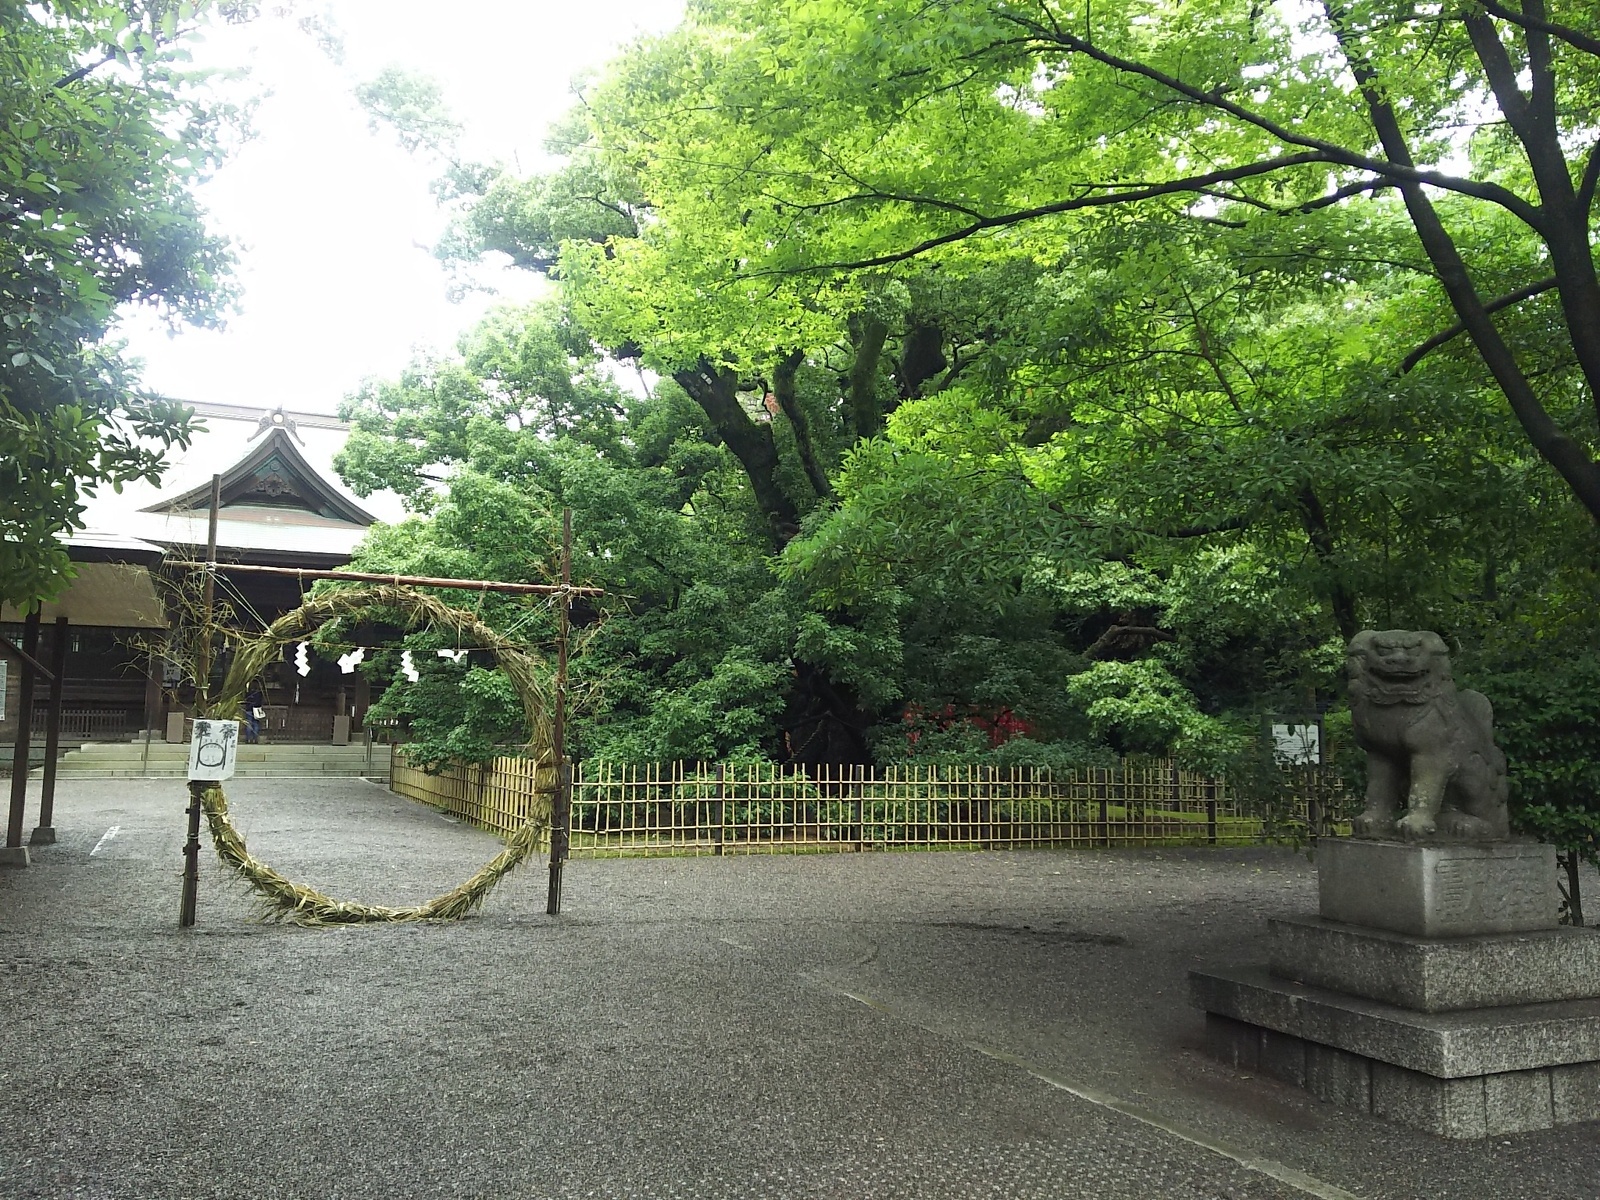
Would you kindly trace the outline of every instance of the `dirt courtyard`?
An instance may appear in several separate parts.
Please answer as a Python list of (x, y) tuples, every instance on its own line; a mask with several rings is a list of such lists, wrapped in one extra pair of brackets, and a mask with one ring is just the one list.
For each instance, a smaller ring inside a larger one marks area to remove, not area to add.
[[(567, 866), (564, 915), (546, 917), (544, 864), (513, 873), (477, 916), (459, 924), (313, 930), (265, 923), (204, 845), (198, 926), (175, 928), (185, 792), (179, 781), (63, 781), (57, 800), (58, 845), (37, 850), (33, 867), (0, 872), (0, 1194), (9, 1197), (808, 1197), (1451, 1198), (1600, 1198), (1600, 1128), (1586, 1127), (1460, 1145), (1331, 1108), (1290, 1087), (1240, 1074), (1200, 1055), (1201, 1017), (1187, 1006), (1186, 972), (1194, 966), (1264, 959), (1266, 917), (1315, 908), (1313, 869), (1289, 850), (925, 853), (580, 861)], [(256, 853), (299, 881), (371, 903), (410, 903), (451, 887), (496, 853), (496, 839), (358, 780), (238, 779), (227, 785), (236, 820)]]

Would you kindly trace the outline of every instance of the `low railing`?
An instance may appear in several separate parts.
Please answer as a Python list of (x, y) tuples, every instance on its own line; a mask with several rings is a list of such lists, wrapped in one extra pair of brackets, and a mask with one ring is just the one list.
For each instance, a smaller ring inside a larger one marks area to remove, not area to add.
[[(1346, 814), (1350, 805), (1331, 777), (1305, 767), (1285, 772), (1284, 786), (1264, 801), (1244, 801), (1230, 793), (1225, 780), (1183, 771), (1172, 763), (1143, 761), (1068, 773), (972, 766), (833, 767), (805, 772), (768, 763), (631, 765), (581, 762), (573, 767), (572, 856), (808, 852), (849, 850), (1073, 846), (1240, 845), (1304, 841), (1312, 832), (1329, 832)], [(521, 826), (537, 797), (534, 766), (528, 759), (502, 758), (482, 767), (453, 767), (429, 775), (394, 755), (393, 789), (502, 834)]]
[[(63, 708), (61, 713), (60, 736), (70, 740), (95, 740), (118, 739), (138, 730), (139, 716), (126, 709)], [(42, 739), (48, 731), (48, 707), (36, 706), (33, 710), (29, 736)]]
[(503, 836), (523, 827), (532, 813), (549, 811), (549, 799), (555, 779), (554, 770), (525, 757), (500, 757), (487, 764), (451, 767), (439, 773), (428, 773), (408, 761), (396, 750), (390, 756), (390, 789)]

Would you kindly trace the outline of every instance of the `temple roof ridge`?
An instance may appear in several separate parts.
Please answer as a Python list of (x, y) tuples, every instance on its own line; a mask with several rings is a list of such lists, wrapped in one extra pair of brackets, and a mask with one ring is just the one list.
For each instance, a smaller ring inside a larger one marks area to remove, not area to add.
[[(376, 517), (340, 491), (305, 455), (296, 443), (291, 420), (269, 425), (273, 412), (283, 414), (281, 407), (260, 418), (267, 434), (258, 441), (254, 440), (242, 457), (221, 472), (221, 501), (223, 507), (246, 506), (297, 508), (364, 527), (374, 524)], [(140, 511), (155, 513), (193, 512), (209, 508), (211, 485), (208, 481), (178, 495), (160, 499)]]

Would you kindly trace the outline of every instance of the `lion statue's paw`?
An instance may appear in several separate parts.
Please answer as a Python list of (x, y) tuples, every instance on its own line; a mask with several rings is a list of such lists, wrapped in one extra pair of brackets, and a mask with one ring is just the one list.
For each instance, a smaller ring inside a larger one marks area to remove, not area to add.
[(1394, 823), (1392, 815), (1378, 810), (1369, 809), (1352, 820), (1352, 832), (1355, 837), (1379, 838), (1392, 835), (1394, 831)]
[(1423, 812), (1412, 812), (1399, 819), (1395, 824), (1395, 830), (1405, 839), (1411, 841), (1423, 840), (1436, 834), (1437, 828), (1434, 818)]
[(1445, 810), (1440, 813), (1436, 823), (1439, 834), (1448, 837), (1475, 840), (1488, 840), (1494, 838), (1495, 830), (1488, 822), (1459, 810)]

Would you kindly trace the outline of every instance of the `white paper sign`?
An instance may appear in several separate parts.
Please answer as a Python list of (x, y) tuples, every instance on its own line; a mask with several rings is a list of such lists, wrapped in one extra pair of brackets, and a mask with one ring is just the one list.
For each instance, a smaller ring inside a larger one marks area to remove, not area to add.
[(238, 721), (197, 719), (193, 723), (187, 778), (192, 781), (223, 781), (232, 777), (235, 770), (239, 725)]
[(1272, 729), (1276, 759), (1285, 764), (1300, 765), (1320, 763), (1320, 728), (1314, 724), (1295, 725), (1285, 724), (1273, 724)]

